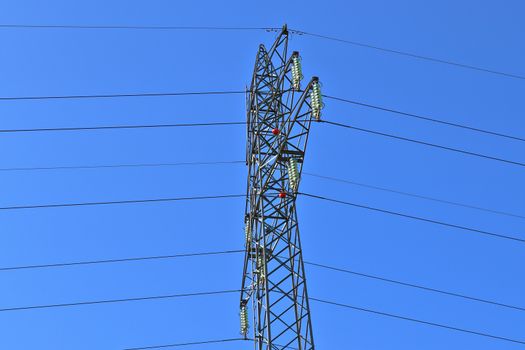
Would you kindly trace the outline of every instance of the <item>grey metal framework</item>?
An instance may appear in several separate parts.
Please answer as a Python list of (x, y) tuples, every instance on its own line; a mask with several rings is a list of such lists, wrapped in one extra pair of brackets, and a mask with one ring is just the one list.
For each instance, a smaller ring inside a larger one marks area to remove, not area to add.
[(248, 168), (247, 198), (245, 216), (246, 249), (242, 282), (241, 302), (241, 333), (248, 339), (248, 304), (251, 298), (253, 314), (253, 337), (256, 349), (292, 349), (309, 350), (314, 349), (310, 311), (296, 209), (296, 198), (311, 122), (319, 119), (321, 105), (318, 79), (314, 77), (303, 90), (300, 86), (301, 73), (299, 53), (294, 52), (288, 58), (288, 31), (285, 25), (270, 50), (266, 50), (263, 44), (259, 46), (251, 86), (247, 93), (247, 138), (246, 161)]

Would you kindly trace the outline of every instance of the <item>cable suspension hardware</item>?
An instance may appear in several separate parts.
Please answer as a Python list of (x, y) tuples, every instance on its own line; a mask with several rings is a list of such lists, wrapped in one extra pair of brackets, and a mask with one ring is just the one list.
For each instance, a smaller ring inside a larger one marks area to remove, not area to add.
[(296, 192), (298, 188), (299, 180), (299, 176), (300, 176), (297, 165), (297, 160), (294, 158), (290, 158), (287, 165), (288, 168), (289, 184), (293, 192)]
[(251, 228), (250, 224), (249, 217), (246, 217), (245, 220), (245, 246), (248, 247), (251, 245)]
[(248, 319), (248, 313), (247, 309), (246, 304), (242, 304), (240, 310), (240, 332), (246, 339), (246, 337), (248, 333), (249, 324)]
[(300, 89), (300, 84), (303, 77), (301, 63), (301, 59), (298, 52), (296, 50), (292, 55), (292, 85), (295, 90), (299, 91)]
[(313, 81), (312, 88), (310, 97), (311, 99), (311, 107), (313, 116), (319, 121), (321, 116), (321, 109), (322, 109), (324, 105), (322, 101), (322, 96), (321, 92), (320, 83), (316, 80)]

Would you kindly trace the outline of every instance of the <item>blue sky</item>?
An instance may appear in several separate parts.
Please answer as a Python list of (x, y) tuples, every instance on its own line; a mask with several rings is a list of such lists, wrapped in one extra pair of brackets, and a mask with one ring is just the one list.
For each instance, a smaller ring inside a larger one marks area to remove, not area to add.
[[(0, 1), (0, 24), (39, 24), (278, 27), (285, 23), (294, 28), (512, 73), (525, 75), (522, 13), (525, 7), (521, 2), (435, 1), (214, 2), (136, 1), (19, 1)], [(262, 31), (237, 32), (22, 29), (0, 29), (0, 96), (26, 96), (227, 90), (243, 89), (250, 79), (258, 43), (271, 44), (276, 34)], [(299, 214), (305, 259), (432, 287), (525, 307), (523, 269), (525, 245), (425, 223), (301, 197)], [(0, 266), (10, 266), (243, 248), (243, 199), (8, 211), (0, 212)], [(302, 36), (293, 36), (289, 48), (302, 52), (304, 76), (319, 76), (326, 94), (372, 103), (499, 132), (525, 137), (522, 103), (525, 81)], [(313, 125), (305, 165), (305, 171), (525, 215), (524, 168), (324, 125)], [(110, 349), (238, 337), (238, 295), (177, 299), (0, 313), (0, 349)], [(223, 256), (34, 270), (0, 272), (0, 308), (240, 288), (242, 255)], [(0, 137), (1, 167), (56, 166), (230, 160), (244, 159), (245, 132), (242, 126), (227, 127), (4, 134)], [(245, 193), (246, 168), (242, 165), (9, 172), (0, 172), (0, 206)], [(0, 101), (1, 129), (244, 120), (244, 95), (222, 96), (129, 98), (88, 100)], [(525, 313), (309, 267), (307, 272), (311, 296), (524, 341)], [(401, 349), (520, 349), (520, 345), (314, 303), (311, 307), (317, 349), (337, 348), (386, 350)], [(325, 118), (358, 126), (499, 157), (525, 162), (525, 144), (326, 100)], [(304, 176), (302, 191), (525, 238), (523, 219), (477, 211)], [(250, 343), (201, 346), (212, 349), (248, 349)]]

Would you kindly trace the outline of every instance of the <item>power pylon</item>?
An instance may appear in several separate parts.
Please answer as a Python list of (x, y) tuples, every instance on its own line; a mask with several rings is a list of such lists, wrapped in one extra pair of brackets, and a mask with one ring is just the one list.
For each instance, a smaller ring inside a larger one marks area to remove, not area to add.
[(288, 31), (285, 25), (271, 48), (267, 50), (261, 44), (257, 54), (250, 90), (247, 90), (247, 138), (246, 161), (248, 169), (247, 197), (245, 215), (246, 248), (240, 305), (241, 333), (248, 339), (248, 304), (251, 299), (253, 314), (253, 337), (256, 350), (290, 349), (309, 350), (314, 349), (310, 311), (296, 209), (296, 200), (309, 133), (312, 120), (319, 120), (322, 106), (319, 78), (314, 78), (301, 90), (302, 73), (299, 52), (294, 52), (288, 57)]

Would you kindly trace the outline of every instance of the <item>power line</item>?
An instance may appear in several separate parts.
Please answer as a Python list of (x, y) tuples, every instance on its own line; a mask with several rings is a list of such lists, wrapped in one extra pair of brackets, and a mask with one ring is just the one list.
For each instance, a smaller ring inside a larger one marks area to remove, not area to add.
[(455, 152), (477, 157), (506, 163), (525, 167), (525, 163), (495, 157), (473, 152), (463, 150), (440, 145), (403, 137), (367, 129), (356, 127), (350, 125), (324, 120), (321, 121), (321, 122), (332, 125), (345, 128), (368, 133), (391, 138), (414, 143), (436, 148), (442, 149)]
[(7, 271), (31, 269), (51, 268), (62, 267), (85, 265), (103, 264), (112, 263), (139, 261), (154, 260), (171, 259), (187, 257), (197, 257), (219, 255), (225, 255), (245, 252), (245, 250), (224, 250), (226, 251), (205, 252), (191, 253), (168, 255), (164, 255), (141, 257), (124, 258), (118, 259), (95, 260), (75, 262), (56, 263), (52, 264), (31, 265), (7, 267), (0, 267), (0, 271)]
[(355, 207), (374, 211), (407, 218), (411, 219), (435, 224), (458, 229), (482, 234), (494, 237), (510, 240), (516, 241), (521, 243), (525, 243), (525, 239), (520, 238), (492, 232), (482, 230), (458, 225), (435, 220), (392, 211), (368, 206), (350, 202), (344, 201), (316, 195), (304, 193), (298, 193), (305, 196), (322, 200), (341, 204)]
[(525, 311), (525, 308), (508, 304), (501, 303), (484, 299), (479, 298), (442, 290), (423, 286), (411, 283), (404, 282), (383, 277), (350, 270), (318, 263), (308, 261), (304, 261), (305, 264), (321, 268), (354, 275), (358, 276), (390, 283), (423, 290), (437, 293), (461, 298), (474, 301), (493, 305), (517, 310), (521, 311)]
[[(219, 199), (226, 198), (238, 198), (246, 196), (242, 194), (227, 194), (229, 195), (206, 196), (167, 198), (146, 199), (134, 200), (111, 201), (99, 202), (65, 203), (51, 204), (18, 206), (0, 207), (0, 210), (33, 209), (63, 207), (86, 206), (102, 205), (125, 204), (138, 203), (163, 202), (189, 200)], [(414, 219), (471, 231), (498, 237), (524, 242), (525, 240), (518, 238), (489, 232), (451, 224), (409, 215), (361, 205), (320, 196), (304, 193), (300, 194), (315, 198), (373, 210)], [(53, 169), (74, 168), (72, 169), (85, 168), (112, 167), (131, 166), (148, 166), (167, 165), (165, 164), (155, 164), (143, 165), (127, 165), (105, 166), (81, 167), (62, 167), (40, 168), (19, 168), (1, 169), (4, 170)], [(181, 165), (187, 163), (175, 163), (171, 165)], [(208, 163), (188, 163), (191, 164), (210, 164)], [(233, 161), (230, 163), (238, 163), (243, 161)]]
[(518, 137), (478, 128), (446, 121), (406, 112), (401, 111), (393, 109), (370, 104), (348, 99), (332, 96), (327, 95), (323, 95), (323, 97), (334, 100), (348, 103), (360, 106), (379, 110), (401, 115), (432, 122), (465, 129), (478, 132), (501, 137), (512, 139), (525, 142), (525, 138)]
[[(95, 95), (77, 95), (55, 96), (33, 96), (11, 97), (0, 97), (0, 100), (32, 100), (55, 99), (74, 99), (97, 98), (108, 98), (131, 97), (151, 97), (174, 96), (199, 95), (243, 94), (247, 91), (211, 91), (209, 92), (177, 92), (155, 93), (143, 93), (121, 94)], [(393, 113), (412, 117), (425, 120), (475, 131), (516, 140), (521, 141), (525, 141), (525, 139), (518, 137), (472, 127), (422, 116), (410, 113), (403, 112), (396, 110), (341, 98), (327, 95), (322, 95), (327, 98), (358, 105), (385, 111)], [(53, 129), (47, 130), (45, 129), (41, 131), (57, 131)], [(92, 128), (80, 128), (83, 130), (87, 130)], [(15, 131), (6, 130), (5, 132), (17, 132)], [(32, 130), (19, 130), (22, 131), (34, 131)], [(67, 128), (59, 128), (66, 130)], [(33, 130), (37, 132), (41, 130)]]
[(233, 338), (231, 339), (210, 340), (194, 342), (180, 343), (161, 345), (160, 345), (141, 347), (127, 348), (123, 350), (141, 350), (158, 349), (162, 348), (181, 347), (196, 345), (213, 344), (230, 342), (245, 341), (251, 340), (253, 339), (237, 338)]
[[(231, 342), (240, 341), (252, 341), (255, 339), (245, 338), (234, 338), (232, 339), (225, 339), (217, 340), (205, 341), (186, 343), (181, 343), (161, 345), (152, 346), (135, 348), (128, 348), (123, 350), (143, 350), (154, 349), (174, 347), (181, 347), (195, 345), (199, 345), (217, 343)], [(299, 350), (298, 348), (290, 346), (286, 346), (278, 344), (272, 343), (282, 349)]]
[(355, 306), (321, 299), (311, 297), (308, 299), (322, 303), (340, 307), (374, 314), (382, 316), (404, 320), (441, 328), (485, 337), (511, 342), (521, 344), (525, 344), (525, 341), (518, 340), (494, 335), (482, 332), (474, 331), (465, 329), (442, 324), (411, 318), (394, 314), (384, 312)]
[(19, 24), (0, 24), (0, 28), (15, 28), (38, 29), (123, 29), (146, 30), (209, 30), (213, 31), (217, 30), (224, 31), (247, 31), (251, 30), (258, 31), (264, 30), (265, 31), (274, 31), (279, 30), (282, 28), (266, 27), (234, 27), (212, 26), (138, 26), (134, 25), (132, 26), (96, 25), (41, 25)]
[[(0, 129), (0, 133), (38, 132), (81, 131), (107, 130), (118, 129), (131, 129), (154, 128), (192, 127), (213, 126), (246, 125), (246, 122), (237, 121), (235, 122), (214, 122), (192, 123), (164, 124), (130, 125), (114, 125), (104, 126), (82, 127), (39, 128), (25, 129)], [(471, 152), (416, 140), (398, 136), (352, 126), (345, 124), (324, 120), (321, 122), (337, 126), (388, 137), (420, 144), (465, 154), (512, 164), (516, 165), (525, 166), (525, 163), (522, 163)]]
[(395, 190), (388, 188), (371, 185), (339, 178), (328, 176), (321, 175), (303, 171), (302, 174), (309, 176), (328, 180), (343, 183), (350, 184), (362, 187), (383, 191), (407, 196), (452, 205), (463, 207), (496, 214), (525, 219), (525, 216), (520, 215), (502, 211), (484, 208), (467, 204), (450, 201), (406, 192)]
[(200, 296), (206, 296), (226, 294), (236, 293), (241, 290), (221, 290), (219, 291), (213, 291), (190, 293), (153, 296), (119, 299), (114, 299), (91, 301), (85, 301), (79, 302), (58, 304), (40, 305), (6, 308), (0, 309), (0, 312), (19, 311), (25, 310), (40, 309), (50, 308), (69, 307), (90, 305), (111, 303), (130, 302), (134, 301), (157, 300), (161, 299), (182, 298)]
[[(218, 291), (214, 291), (166, 295), (119, 299), (112, 299), (92, 301), (87, 301), (71, 303), (57, 304), (40, 305), (9, 308), (0, 309), (0, 312), (19, 311), (49, 308), (70, 307), (92, 305), (99, 304), (116, 303), (138, 301), (153, 300), (190, 297), (218, 295), (236, 293), (240, 292), (240, 290), (222, 290)], [(374, 313), (379, 315), (401, 319), (449, 329), (483, 336), (525, 344), (525, 342), (510, 339), (479, 332), (472, 331), (434, 323), (382, 312), (329, 301), (310, 297), (310, 299), (319, 302), (366, 312)], [(134, 348), (137, 349), (149, 349), (147, 348)]]
[(197, 162), (187, 162), (165, 163), (149, 163), (127, 164), (105, 165), (91, 165), (69, 166), (62, 166), (40, 167), (20, 167), (4, 168), (0, 168), (0, 171), (29, 171), (52, 170), (64, 170), (87, 169), (115, 168), (151, 167), (177, 166), (181, 166), (214, 165), (231, 164), (243, 164), (246, 162), (243, 160), (239, 160), (235, 161), (219, 161)]
[[(245, 164), (245, 160), (234, 160), (230, 161), (186, 162), (162, 163), (141, 163), (119, 164), (91, 165), (65, 166), (30, 167), (22, 167), (0, 168), (0, 172), (5, 171), (33, 171), (56, 170), (98, 169), (149, 167), (193, 166), (212, 165)], [(334, 177), (317, 174), (303, 171), (302, 174), (308, 176), (324, 179), (332, 181), (350, 184), (367, 188), (384, 191), (441, 203), (458, 206), (496, 214), (525, 219), (525, 216), (508, 212), (490, 209), (452, 201), (400, 191), (392, 189)]]
[(29, 96), (7, 97), (0, 97), (0, 101), (15, 100), (39, 100), (62, 99), (85, 99), (108, 98), (135, 97), (152, 97), (175, 96), (182, 96), (205, 95), (217, 95), (240, 94), (245, 94), (246, 91), (207, 91), (205, 92), (184, 92), (150, 93), (141, 93), (119, 94), (109, 94), (87, 95), (72, 95), (50, 96)]
[(87, 206), (106, 205), (123, 204), (142, 203), (165, 202), (195, 200), (218, 199), (231, 198), (235, 198), (246, 197), (242, 194), (229, 194), (227, 195), (203, 196), (186, 197), (168, 198), (145, 199), (116, 201), (94, 202), (70, 203), (47, 204), (39, 205), (12, 206), (6, 207), (0, 207), (0, 210), (34, 209), (49, 208), (66, 207)]
[[(229, 122), (214, 122), (192, 123), (164, 124), (129, 125), (115, 125), (84, 127), (70, 127), (48, 128), (14, 129), (0, 129), (0, 133), (40, 132), (80, 131), (108, 130), (117, 129), (130, 129), (153, 128), (193, 127), (214, 126), (245, 125), (247, 122), (235, 121)], [(525, 166), (525, 163), (517, 162), (481, 154), (425, 142), (366, 129), (355, 127), (345, 124), (324, 120), (321, 122), (337, 126), (374, 134), (411, 142), (465, 154), (512, 164), (516, 165)]]
[(436, 58), (432, 57), (415, 54), (408, 52), (382, 47), (366, 43), (354, 41), (308, 32), (297, 30), (292, 30), (292, 33), (309, 36), (352, 45), (395, 54), (419, 59), (463, 68), (509, 77), (518, 79), (525, 80), (525, 76), (480, 67)]
[[(273, 27), (233, 27), (211, 26), (145, 26), (131, 25), (127, 26), (107, 25), (42, 25), (20, 24), (0, 24), (0, 28), (23, 29), (114, 29), (137, 30), (182, 30), (229, 31), (264, 31), (273, 32), (281, 30), (281, 28)], [(366, 43), (353, 41), (294, 29), (288, 29), (293, 34), (304, 35), (323, 39), (381, 51), (429, 61), (489, 73), (520, 79), (525, 79), (525, 77), (515, 74), (503, 72), (455, 62), (411, 53), (398, 50), (390, 49)]]
[[(203, 252), (179, 254), (167, 255), (150, 256), (126, 258), (84, 261), (34, 265), (30, 265), (7, 267), (0, 267), (0, 271), (7, 271), (20, 270), (50, 268), (67, 267), (86, 265), (105, 264), (153, 260), (173, 259), (188, 257), (198, 257), (220, 255), (224, 255), (244, 253), (245, 249), (241, 250), (231, 250), (208, 252)], [(362, 277), (381, 281), (437, 293), (489, 304), (497, 306), (509, 308), (525, 312), (525, 308), (465, 295), (446, 291), (424, 286), (391, 279), (384, 277), (332, 266), (310, 261), (304, 261), (305, 264), (325, 269), (354, 275)]]
[(85, 131), (98, 130), (121, 129), (130, 129), (153, 128), (162, 128), (185, 127), (219, 126), (240, 125), (246, 125), (246, 122), (235, 121), (231, 121), (227, 122), (213, 122), (191, 123), (165, 124), (156, 124), (134, 125), (111, 125), (103, 126), (81, 127), (69, 127), (47, 128), (18, 129), (0, 129), (0, 133), (8, 133), (31, 132), (44, 132), (71, 131)]

